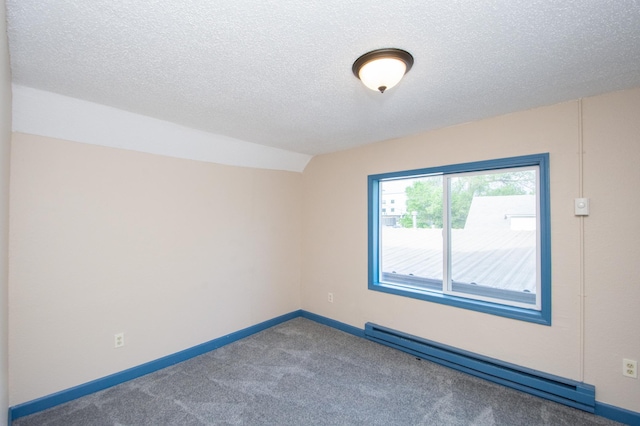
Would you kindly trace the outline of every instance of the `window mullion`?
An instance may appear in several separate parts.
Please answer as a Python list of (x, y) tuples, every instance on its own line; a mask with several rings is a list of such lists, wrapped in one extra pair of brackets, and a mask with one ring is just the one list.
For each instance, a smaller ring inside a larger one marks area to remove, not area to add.
[(445, 175), (442, 180), (443, 188), (443, 227), (442, 231), (443, 247), (443, 278), (442, 289), (443, 293), (447, 293), (451, 291), (451, 258), (450, 254), (451, 249), (450, 244), (451, 240), (450, 221), (450, 178)]

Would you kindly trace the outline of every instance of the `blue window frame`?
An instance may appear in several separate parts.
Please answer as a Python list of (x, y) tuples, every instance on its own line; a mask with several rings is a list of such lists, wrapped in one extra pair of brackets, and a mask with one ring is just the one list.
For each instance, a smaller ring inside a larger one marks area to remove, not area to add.
[[(369, 289), (546, 325), (551, 325), (551, 271), (549, 181), (549, 157), (547, 153), (372, 175), (368, 176)], [(387, 216), (381, 205), (391, 193), (397, 207), (395, 216)]]

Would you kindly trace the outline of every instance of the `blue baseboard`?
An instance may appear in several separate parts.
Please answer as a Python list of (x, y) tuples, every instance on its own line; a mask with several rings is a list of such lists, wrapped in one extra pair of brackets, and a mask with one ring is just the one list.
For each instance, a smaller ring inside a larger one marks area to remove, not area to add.
[[(167, 367), (213, 350), (295, 318), (302, 317), (361, 338), (365, 338), (365, 330), (319, 315), (303, 310), (298, 310), (272, 319), (171, 355), (90, 382), (21, 404), (9, 408), (8, 418), (10, 426), (13, 420), (51, 408), (64, 403), (139, 377)], [(640, 413), (635, 412), (595, 401), (595, 414), (609, 419), (630, 425), (640, 426)]]
[(301, 311), (301, 316), (305, 318), (316, 322), (339, 330), (353, 335), (359, 337), (364, 337), (364, 330), (329, 318), (308, 312), (309, 311)]
[(246, 337), (292, 319), (302, 316), (302, 311), (298, 310), (272, 319), (213, 340), (141, 365), (98, 379), (27, 402), (9, 408), (9, 425), (13, 420), (48, 409), (53, 407), (90, 394), (159, 370), (189, 359), (229, 344)]
[(632, 426), (640, 426), (640, 413), (609, 405), (604, 403), (598, 402), (596, 400), (595, 414), (602, 417)]

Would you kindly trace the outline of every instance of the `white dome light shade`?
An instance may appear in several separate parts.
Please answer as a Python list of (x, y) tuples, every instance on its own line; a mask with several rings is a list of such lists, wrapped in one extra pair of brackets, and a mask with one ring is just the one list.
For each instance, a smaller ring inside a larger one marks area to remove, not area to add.
[(373, 90), (379, 90), (382, 92), (393, 87), (399, 83), (406, 71), (406, 67), (405, 63), (397, 59), (391, 58), (380, 58), (367, 63), (360, 69), (359, 76), (364, 85)]
[(372, 90), (383, 92), (397, 85), (406, 72), (410, 70), (413, 64), (413, 58), (408, 52), (397, 49), (381, 49), (367, 53), (356, 60), (351, 71), (363, 82), (363, 84)]

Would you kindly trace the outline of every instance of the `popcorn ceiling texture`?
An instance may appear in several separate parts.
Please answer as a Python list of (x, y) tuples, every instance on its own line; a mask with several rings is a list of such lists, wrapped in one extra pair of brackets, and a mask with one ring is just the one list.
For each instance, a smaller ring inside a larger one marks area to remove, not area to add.
[[(324, 153), (505, 113), (640, 85), (640, 4), (636, 1), (533, 0), (457, 2), (446, 0), (403, 0), (392, 2), (377, 0), (270, 0), (164, 1), (98, 0), (7, 0), (8, 30), (14, 83), (106, 105), (237, 139), (306, 154)], [(399, 85), (383, 95), (366, 89), (351, 73), (351, 65), (363, 52), (384, 47), (399, 47), (413, 53), (416, 64)]]

